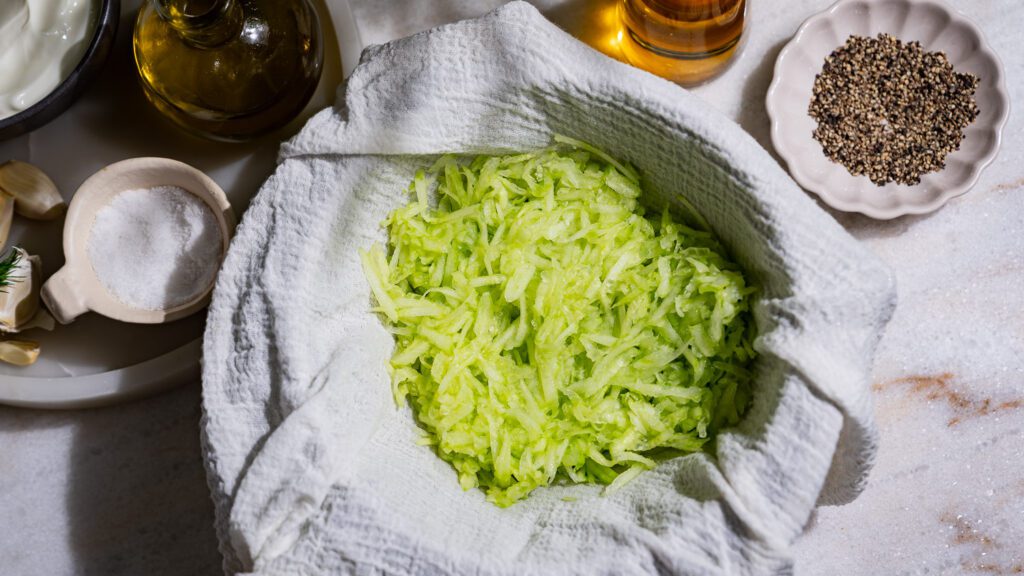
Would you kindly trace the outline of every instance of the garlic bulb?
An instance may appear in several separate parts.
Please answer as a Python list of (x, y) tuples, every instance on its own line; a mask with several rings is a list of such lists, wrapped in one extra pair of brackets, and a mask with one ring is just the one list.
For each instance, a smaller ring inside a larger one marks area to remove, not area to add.
[(40, 347), (39, 343), (33, 341), (29, 341), (7, 340), (9, 341), (0, 341), (0, 361), (19, 366), (27, 366), (35, 363), (38, 358), (40, 351)]
[(64, 212), (66, 205), (55, 184), (43, 171), (34, 165), (23, 162), (13, 160), (0, 165), (0, 190), (15, 199), (15, 211), (24, 217), (37, 220), (51, 220), (57, 218)]
[(8, 238), (13, 218), (15, 201), (11, 197), (0, 191), (0, 247), (5, 246)]
[(41, 310), (40, 304), (41, 272), (41, 259), (37, 256), (30, 256), (22, 248), (16, 247), (12, 249), (17, 251), (20, 255), (9, 274), (10, 282), (0, 293), (0, 333), (16, 333), (32, 327), (40, 327), (52, 329), (52, 320), (47, 312)]

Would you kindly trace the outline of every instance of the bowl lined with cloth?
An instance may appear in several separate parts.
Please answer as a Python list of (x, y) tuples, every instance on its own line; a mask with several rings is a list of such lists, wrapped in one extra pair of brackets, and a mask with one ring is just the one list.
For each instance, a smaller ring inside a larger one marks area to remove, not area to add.
[[(249, 207), (218, 278), (204, 340), (203, 446), (222, 550), (228, 572), (328, 574), (367, 571), (391, 574), (769, 574), (792, 567), (790, 548), (816, 505), (851, 502), (863, 488), (877, 443), (868, 386), (875, 347), (896, 303), (891, 271), (825, 214), (743, 130), (676, 85), (612, 60), (571, 39), (525, 2), (513, 2), (482, 18), (457, 23), (366, 50), (335, 108), (322, 111), (282, 149), (280, 165)], [(408, 201), (408, 182), (442, 156), (513, 153), (545, 148), (558, 134), (589, 143), (634, 166), (642, 179), (645, 205), (697, 211), (760, 290), (752, 306), (758, 332), (752, 403), (740, 425), (720, 432), (712, 448), (662, 462), (610, 495), (593, 485), (552, 485), (505, 509), (488, 502), (481, 490), (462, 490), (453, 468), (420, 443), (413, 415), (394, 403), (387, 367), (395, 342), (377, 317), (359, 251), (386, 240), (381, 220)]]

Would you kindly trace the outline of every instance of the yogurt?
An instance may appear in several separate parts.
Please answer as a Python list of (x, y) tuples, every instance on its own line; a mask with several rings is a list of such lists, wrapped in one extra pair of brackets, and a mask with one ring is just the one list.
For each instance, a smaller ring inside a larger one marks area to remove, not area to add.
[(41, 100), (56, 88), (79, 64), (93, 36), (98, 5), (98, 0), (0, 0), (0, 119), (19, 113)]

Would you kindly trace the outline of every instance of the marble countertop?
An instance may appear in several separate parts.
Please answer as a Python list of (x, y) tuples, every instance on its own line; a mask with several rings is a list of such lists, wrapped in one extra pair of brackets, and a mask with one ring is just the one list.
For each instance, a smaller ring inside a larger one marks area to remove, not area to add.
[[(842, 224), (896, 270), (901, 301), (881, 346), (874, 371), (874, 394), (882, 444), (868, 489), (849, 506), (819, 509), (795, 549), (798, 575), (923, 574), (1024, 574), (1024, 289), (1024, 119), (1014, 112), (1005, 131), (1002, 152), (972, 191), (933, 215), (879, 223), (857, 215), (834, 214)], [(79, 574), (120, 575), (219, 575), (220, 563), (199, 447), (199, 386), (197, 382), (161, 396), (113, 408), (63, 413), (34, 412), (0, 407), (0, 572), (11, 576)], [(724, 76), (694, 92), (735, 120), (771, 151), (763, 100), (777, 54), (804, 18), (830, 4), (830, 0), (751, 1), (750, 26), (744, 54)], [(378, 43), (451, 20), (477, 15), (501, 3), (497, 0), (351, 0), (364, 43)], [(1024, 21), (1024, 3), (1014, 0), (949, 0), (980, 25), (1005, 64), (1012, 103), (1024, 103), (1024, 63), (1018, 26)], [(550, 18), (584, 39), (599, 45), (601, 26), (607, 26), (614, 0), (535, 0)]]

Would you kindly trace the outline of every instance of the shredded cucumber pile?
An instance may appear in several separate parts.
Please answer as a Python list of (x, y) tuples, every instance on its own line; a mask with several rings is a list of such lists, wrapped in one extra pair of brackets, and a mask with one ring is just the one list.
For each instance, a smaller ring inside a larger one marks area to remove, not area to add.
[[(613, 491), (661, 459), (702, 449), (718, 428), (737, 423), (748, 403), (754, 327), (748, 311), (753, 290), (711, 234), (678, 224), (666, 213), (647, 219), (639, 202), (641, 191), (637, 172), (584, 143), (561, 138), (556, 146), (538, 152), (498, 157), (479, 157), (466, 164), (447, 156), (412, 181), (412, 203), (393, 211), (385, 222), (390, 237), (387, 252), (378, 244), (362, 254), (363, 265), (377, 305), (398, 345), (389, 365), (397, 402), (410, 401), (427, 443), (457, 470), (462, 488), (482, 487), (490, 501), (504, 508), (557, 479), (605, 484)], [(436, 183), (438, 203), (432, 208), (428, 199)]]

